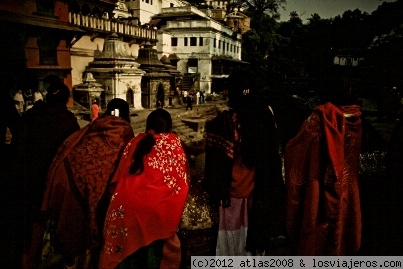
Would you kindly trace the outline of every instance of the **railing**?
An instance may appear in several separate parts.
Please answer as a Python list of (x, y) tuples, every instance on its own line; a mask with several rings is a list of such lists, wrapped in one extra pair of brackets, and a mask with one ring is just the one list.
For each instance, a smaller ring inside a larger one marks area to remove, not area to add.
[(122, 22), (117, 20), (100, 18), (69, 12), (69, 22), (77, 26), (82, 27), (93, 29), (101, 31), (112, 32), (116, 32), (116, 33), (134, 37), (135, 38), (157, 40), (157, 30), (150, 28), (145, 28), (135, 25), (128, 25), (127, 22)]
[[(232, 37), (234, 35), (234, 31), (233, 31), (227, 27), (213, 20), (189, 20), (187, 21), (168, 21), (167, 24), (167, 28), (192, 28), (205, 27), (214, 29)], [(235, 33), (234, 39), (242, 40), (241, 39), (241, 35)]]

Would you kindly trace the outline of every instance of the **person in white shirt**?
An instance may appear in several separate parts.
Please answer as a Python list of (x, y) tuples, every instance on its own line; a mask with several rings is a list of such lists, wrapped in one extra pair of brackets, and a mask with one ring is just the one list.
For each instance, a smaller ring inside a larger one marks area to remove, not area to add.
[(197, 91), (196, 96), (196, 105), (199, 105), (200, 101), (200, 91)]
[(188, 91), (184, 90), (186, 91), (183, 91), (183, 101), (185, 105), (187, 102)]

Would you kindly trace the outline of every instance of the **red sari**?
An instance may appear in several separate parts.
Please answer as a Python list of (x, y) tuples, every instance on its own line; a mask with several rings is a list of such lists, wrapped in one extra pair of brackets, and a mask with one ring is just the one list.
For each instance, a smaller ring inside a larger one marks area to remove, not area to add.
[(158, 134), (154, 135), (156, 142), (150, 153), (145, 156), (144, 163), (144, 171), (139, 175), (129, 174), (129, 169), (133, 154), (139, 141), (146, 135), (140, 134), (129, 143), (124, 152), (116, 175), (113, 180), (117, 185), (114, 191), (106, 217), (104, 228), (104, 242), (100, 260), (100, 268), (114, 268), (127, 257), (142, 247), (146, 246), (157, 240), (170, 238), (175, 235), (179, 226), (188, 192), (188, 180), (189, 180), (187, 159), (178, 136), (174, 134)]
[(288, 143), (286, 149), (285, 162), (286, 184), (288, 192), (287, 219), (287, 228), (289, 236), (294, 244), (298, 255), (353, 255), (359, 250), (361, 243), (361, 214), (358, 182), (359, 172), (359, 159), (361, 140), (361, 126), (359, 106), (337, 107), (329, 103), (316, 108), (309, 118), (302, 126), (297, 136)]
[(104, 216), (106, 209), (102, 202), (107, 198), (107, 187), (116, 169), (120, 157), (125, 146), (134, 136), (131, 124), (119, 117), (111, 116), (106, 116), (92, 122), (82, 129), (72, 134), (59, 149), (49, 170), (42, 207), (42, 212), (53, 212), (57, 214), (56, 236), (62, 250), (62, 254), (70, 258), (86, 255), (87, 250), (98, 248), (101, 243), (101, 233), (98, 221)]

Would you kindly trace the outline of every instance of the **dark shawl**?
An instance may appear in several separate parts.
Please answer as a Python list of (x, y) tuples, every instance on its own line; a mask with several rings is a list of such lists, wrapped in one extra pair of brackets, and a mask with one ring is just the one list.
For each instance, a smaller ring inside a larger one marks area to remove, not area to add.
[(222, 200), (224, 204), (229, 203), (231, 182), (232, 180), (232, 169), (235, 146), (235, 137), (234, 135), (235, 123), (233, 122), (234, 110), (225, 110), (211, 121), (206, 123), (206, 130), (207, 134), (206, 143), (205, 172), (203, 184), (213, 203), (217, 203)]
[(46, 190), (42, 206), (42, 212), (54, 212), (58, 217), (56, 231), (56, 237), (60, 244), (60, 251), (66, 256), (72, 258), (85, 254), (85, 250), (98, 247), (101, 242), (103, 220), (105, 215), (109, 199), (107, 187), (115, 171), (122, 152), (125, 146), (134, 136), (132, 128), (128, 122), (119, 117), (111, 116), (106, 116), (97, 119), (79, 131), (70, 136), (60, 148), (50, 168), (47, 179)]
[[(248, 223), (249, 223), (246, 249), (253, 252), (269, 249), (271, 237), (283, 235), (285, 231), (285, 188), (282, 176), (282, 165), (278, 145), (277, 133), (274, 116), (266, 106), (261, 106), (257, 103), (249, 104), (258, 108), (246, 107), (244, 112), (236, 113), (232, 110), (225, 111), (206, 125), (207, 136), (204, 184), (208, 193), (216, 202), (222, 200), (225, 207), (230, 195), (231, 182), (233, 181), (232, 174), (234, 159), (240, 156), (250, 168), (255, 168), (254, 186), (252, 197), (252, 205), (249, 215)], [(247, 143), (248, 147), (243, 151), (238, 142), (237, 134), (241, 139), (242, 143)], [(242, 124), (238, 125), (239, 119)]]
[(14, 183), (16, 184), (15, 189), (19, 193), (18, 197), (24, 202), (25, 220), (29, 229), (34, 217), (39, 213), (44, 191), (47, 172), (58, 149), (69, 135), (80, 129), (79, 125), (76, 118), (72, 112), (70, 112), (64, 104), (49, 104), (39, 100), (35, 105), (24, 114), (16, 131), (13, 135), (12, 145), (15, 153), (15, 160), (14, 162), (16, 179)]

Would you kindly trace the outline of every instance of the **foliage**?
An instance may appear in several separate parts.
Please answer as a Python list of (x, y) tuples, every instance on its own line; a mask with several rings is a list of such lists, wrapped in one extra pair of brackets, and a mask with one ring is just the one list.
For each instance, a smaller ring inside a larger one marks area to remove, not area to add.
[(249, 15), (256, 21), (256, 24), (259, 24), (264, 17), (268, 14), (274, 18), (279, 18), (279, 10), (285, 6), (286, 0), (238, 0), (237, 3), (246, 8), (246, 11), (247, 9)]
[[(382, 3), (374, 13), (369, 14), (358, 9), (352, 10), (346, 10), (343, 14), (330, 19), (322, 19), (319, 14), (312, 14), (305, 24), (296, 12), (291, 12), (289, 21), (278, 22), (276, 14), (286, 1), (250, 0), (242, 0), (243, 4), (248, 6), (248, 11), (252, 21), (251, 25), (253, 30), (243, 35), (243, 47), (242, 58), (250, 63), (262, 84), (268, 86), (267, 91), (272, 92), (285, 81), (292, 79), (308, 81), (333, 81), (342, 79), (349, 80), (353, 77), (363, 80), (399, 80), (398, 72), (403, 72), (403, 53), (401, 49), (403, 42), (403, 0)], [(360, 56), (366, 58), (366, 64), (360, 69), (339, 68), (333, 64), (333, 58), (340, 53), (351, 53), (355, 57)]]
[(264, 16), (262, 20), (264, 23), (265, 27), (264, 31), (259, 32), (255, 29), (252, 29), (243, 35), (243, 40), (242, 59), (250, 63), (251, 67), (260, 79), (259, 82), (263, 88), (264, 86), (273, 84), (278, 79), (277, 76), (280, 72), (276, 73), (272, 72), (268, 73), (269, 66), (272, 62), (271, 56), (273, 51), (283, 42), (285, 41), (277, 32), (278, 23), (274, 19), (269, 16)]

